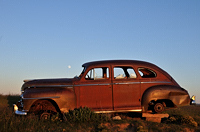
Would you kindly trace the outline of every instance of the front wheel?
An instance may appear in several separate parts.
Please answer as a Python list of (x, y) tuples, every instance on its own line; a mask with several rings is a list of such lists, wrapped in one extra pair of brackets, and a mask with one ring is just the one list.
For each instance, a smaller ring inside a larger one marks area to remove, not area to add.
[(160, 113), (164, 111), (165, 109), (164, 105), (161, 103), (156, 103), (153, 108), (153, 112), (156, 113)]
[(39, 116), (40, 119), (50, 119), (53, 114), (54, 116), (57, 112), (56, 108), (54, 106), (50, 101), (46, 100), (40, 100), (36, 102), (35, 102), (33, 106), (32, 107), (30, 112), (34, 113), (34, 114)]
[(44, 112), (39, 115), (40, 119), (44, 120), (48, 120), (52, 118), (50, 117), (54, 114), (48, 112)]

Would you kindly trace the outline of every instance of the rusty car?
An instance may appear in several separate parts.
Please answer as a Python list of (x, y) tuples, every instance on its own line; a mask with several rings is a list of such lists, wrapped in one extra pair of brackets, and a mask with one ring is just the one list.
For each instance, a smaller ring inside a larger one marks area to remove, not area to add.
[(139, 112), (143, 113), (145, 112), (160, 113), (169, 108), (174, 108), (185, 105), (189, 105), (191, 101), (190, 97), (187, 91), (178, 84), (168, 73), (152, 63), (136, 60), (104, 60), (100, 61), (95, 61), (86, 63), (82, 65), (83, 69), (82, 73), (80, 75), (73, 78), (49, 79), (42, 79), (24, 80), (21, 90), (21, 100), (13, 105), (15, 114), (20, 115), (25, 115), (32, 113), (42, 116), (45, 116), (54, 113), (64, 113), (79, 107), (88, 107), (92, 110), (97, 113), (127, 112)]

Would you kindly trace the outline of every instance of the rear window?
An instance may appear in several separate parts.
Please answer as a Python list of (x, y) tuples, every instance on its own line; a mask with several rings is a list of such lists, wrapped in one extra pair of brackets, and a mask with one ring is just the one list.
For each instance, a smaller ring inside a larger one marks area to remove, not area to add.
[(153, 70), (146, 68), (138, 68), (138, 71), (141, 77), (144, 78), (155, 78), (156, 76), (156, 72), (153, 71)]

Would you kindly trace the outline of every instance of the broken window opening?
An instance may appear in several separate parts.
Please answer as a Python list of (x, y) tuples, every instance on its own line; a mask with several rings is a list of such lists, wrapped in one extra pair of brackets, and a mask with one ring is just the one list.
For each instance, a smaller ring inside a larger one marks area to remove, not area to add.
[(146, 68), (138, 68), (138, 71), (142, 78), (153, 78), (157, 76), (155, 72), (153, 70)]

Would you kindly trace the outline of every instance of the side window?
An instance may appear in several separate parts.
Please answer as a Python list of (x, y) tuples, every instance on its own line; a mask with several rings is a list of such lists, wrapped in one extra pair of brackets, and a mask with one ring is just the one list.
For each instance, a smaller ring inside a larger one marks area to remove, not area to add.
[(105, 79), (109, 78), (109, 68), (105, 67), (101, 67), (103, 68), (94, 68), (92, 69), (86, 74), (85, 79), (88, 80), (96, 80)]
[(129, 73), (129, 77), (132, 78), (136, 78), (137, 77), (135, 72), (134, 69), (130, 68), (128, 68), (127, 71)]
[(123, 79), (136, 78), (137, 77), (135, 72), (133, 68), (131, 67), (114, 67), (114, 78), (117, 79)]
[(142, 78), (152, 78), (156, 77), (156, 73), (154, 71), (147, 68), (138, 68), (138, 71)]
[(124, 79), (125, 78), (125, 74), (122, 68), (120, 67), (115, 67), (114, 70), (114, 78), (117, 79)]

